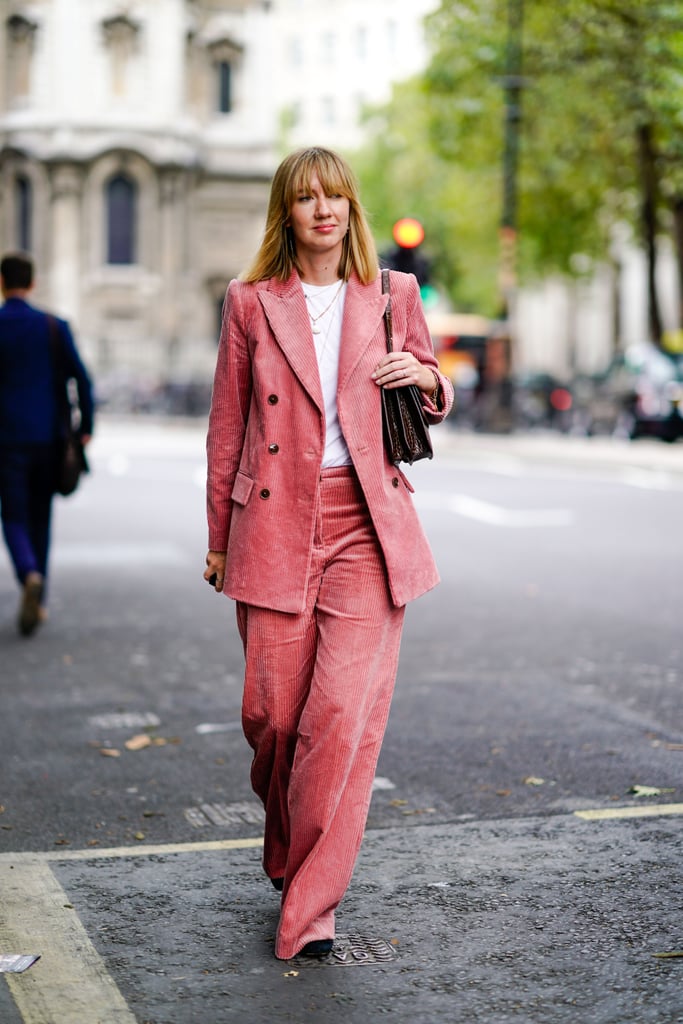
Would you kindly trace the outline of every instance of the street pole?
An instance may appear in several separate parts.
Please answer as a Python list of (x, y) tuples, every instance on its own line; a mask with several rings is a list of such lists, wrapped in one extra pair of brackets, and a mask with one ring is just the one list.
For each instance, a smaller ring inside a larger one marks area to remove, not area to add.
[(512, 387), (511, 374), (515, 356), (514, 333), (514, 300), (517, 284), (517, 240), (518, 236), (517, 187), (522, 90), (524, 85), (522, 77), (522, 50), (523, 0), (508, 0), (508, 15), (505, 74), (502, 82), (505, 100), (504, 125), (502, 212), (499, 237), (500, 251), (499, 284), (505, 335), (499, 339), (498, 365), (502, 371), (499, 400), (502, 423), (506, 429), (512, 429)]
[(506, 50), (506, 64), (503, 85), (505, 96), (503, 166), (503, 199), (500, 235), (501, 291), (505, 316), (509, 315), (512, 296), (516, 285), (517, 229), (517, 184), (519, 153), (519, 139), (521, 119), (521, 98), (523, 85), (522, 72), (522, 46), (523, 0), (508, 0), (508, 32)]

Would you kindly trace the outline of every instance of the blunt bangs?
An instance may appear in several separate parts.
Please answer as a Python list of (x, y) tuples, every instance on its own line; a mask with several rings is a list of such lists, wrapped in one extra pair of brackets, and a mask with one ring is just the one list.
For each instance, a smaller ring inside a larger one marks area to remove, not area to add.
[(290, 211), (299, 193), (310, 191), (312, 176), (317, 173), (321, 186), (327, 195), (339, 194), (353, 202), (358, 202), (358, 190), (355, 180), (336, 154), (326, 150), (314, 148), (301, 153), (292, 171), (286, 201)]

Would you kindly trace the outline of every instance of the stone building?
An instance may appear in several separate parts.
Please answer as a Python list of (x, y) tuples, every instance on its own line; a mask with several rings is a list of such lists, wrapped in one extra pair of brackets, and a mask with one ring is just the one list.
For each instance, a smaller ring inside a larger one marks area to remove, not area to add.
[(227, 283), (248, 262), (261, 236), (270, 177), (274, 166), (275, 115), (271, 104), (262, 102), (262, 82), (267, 79), (270, 23), (267, 3), (245, 0), (0, 0), (0, 248), (30, 250), (36, 261), (38, 277), (35, 301), (70, 319), (103, 395), (114, 395), (116, 389), (209, 379), (214, 364), (219, 310)]
[(274, 21), (274, 62), (278, 75), (278, 102), (282, 134), (290, 146), (320, 144), (342, 149), (354, 149), (368, 139), (363, 127), (363, 116), (367, 107), (385, 102), (390, 98), (392, 83), (409, 77), (423, 69), (428, 58), (423, 22), (426, 15), (439, 7), (440, 0), (314, 0), (273, 0), (271, 9)]

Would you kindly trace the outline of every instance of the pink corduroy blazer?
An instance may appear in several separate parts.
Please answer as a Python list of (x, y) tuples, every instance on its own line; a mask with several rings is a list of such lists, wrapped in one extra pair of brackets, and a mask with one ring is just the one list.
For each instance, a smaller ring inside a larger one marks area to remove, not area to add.
[[(227, 553), (224, 592), (236, 600), (285, 612), (301, 613), (304, 607), (315, 525), (316, 495), (322, 465), (325, 431), (323, 396), (310, 324), (300, 279), (295, 272), (285, 283), (275, 279), (249, 284), (233, 280), (227, 289), (207, 437), (208, 472), (207, 503), (210, 549)], [(354, 273), (348, 283), (343, 316), (337, 399), (339, 420), (383, 552), (393, 604), (399, 607), (435, 586), (440, 581), (433, 557), (413, 504), (409, 480), (387, 459), (382, 438), (380, 390), (370, 376), (387, 349), (383, 316), (387, 299), (381, 292), (381, 278), (364, 287)], [(423, 364), (439, 372), (414, 276), (391, 272), (394, 347), (409, 350)], [(442, 421), (453, 402), (451, 381), (440, 375), (444, 407), (438, 411), (425, 395), (425, 409), (430, 423)]]

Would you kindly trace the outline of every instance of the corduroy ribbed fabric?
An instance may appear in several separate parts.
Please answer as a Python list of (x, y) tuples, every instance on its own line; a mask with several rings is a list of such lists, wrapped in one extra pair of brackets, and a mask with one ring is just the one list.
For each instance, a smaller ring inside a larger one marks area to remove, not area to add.
[(246, 657), (243, 721), (245, 735), (254, 752), (250, 781), (266, 809), (263, 867), (269, 877), (285, 879), (275, 949), (277, 958), (290, 959), (309, 941), (335, 937), (334, 913), (350, 882), (367, 818), (374, 775), (389, 712), (397, 668), (404, 609), (392, 604), (383, 558), (355, 472), (350, 466), (323, 470), (319, 486), (315, 534), (305, 610), (300, 616), (238, 603), (237, 617)]

